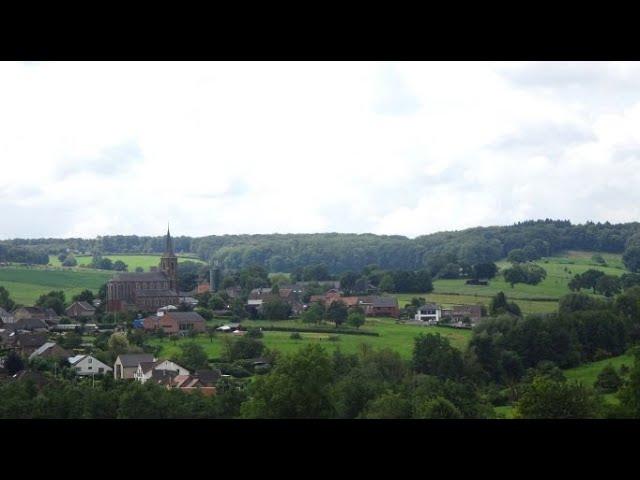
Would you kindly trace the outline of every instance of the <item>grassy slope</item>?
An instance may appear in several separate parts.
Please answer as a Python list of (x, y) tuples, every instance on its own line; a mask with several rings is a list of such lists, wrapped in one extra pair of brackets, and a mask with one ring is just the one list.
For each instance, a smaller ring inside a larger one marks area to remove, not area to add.
[[(362, 343), (367, 344), (378, 349), (389, 348), (398, 352), (405, 359), (411, 359), (414, 338), (421, 333), (439, 333), (448, 338), (455, 347), (464, 349), (471, 337), (471, 332), (467, 330), (459, 330), (443, 327), (427, 327), (397, 324), (393, 319), (383, 318), (374, 319), (369, 318), (363, 329), (378, 332), (380, 337), (338, 334), (340, 340), (335, 342), (327, 339), (331, 333), (302, 333), (302, 340), (294, 340), (290, 339), (291, 332), (264, 332), (263, 341), (268, 348), (290, 353), (309, 343), (319, 343), (330, 353), (338, 348), (345, 353), (356, 353)], [(210, 358), (216, 358), (220, 356), (223, 344), (221, 339), (224, 334), (218, 334), (212, 341), (205, 335), (201, 335), (194, 340), (205, 348)], [(179, 345), (187, 339), (175, 342), (166, 340), (153, 340), (152, 343), (162, 345), (161, 357), (173, 357), (179, 353)], [(309, 326), (293, 320), (273, 322), (273, 325), (296, 327), (304, 328)], [(250, 326), (270, 325), (272, 322), (258, 321), (242, 321), (243, 325)]]
[[(141, 267), (147, 272), (152, 266), (156, 267), (159, 265), (161, 256), (159, 255), (129, 255), (123, 254), (121, 255), (109, 255), (103, 256), (114, 261), (120, 260), (127, 264), (129, 271), (134, 271), (136, 267)], [(93, 257), (89, 256), (83, 256), (81, 255), (76, 257), (79, 265), (86, 265), (90, 263)], [(199, 263), (204, 263), (203, 261), (197, 258), (187, 257), (179, 257), (179, 262), (192, 261)], [(57, 261), (59, 260), (51, 255), (50, 261), (54, 259)]]
[(5, 287), (16, 302), (26, 305), (31, 305), (39, 296), (52, 290), (60, 290), (64, 291), (68, 299), (85, 289), (97, 291), (100, 286), (110, 278), (111, 273), (94, 270), (81, 271), (73, 270), (15, 267), (0, 268), (0, 285)]
[[(591, 268), (597, 269), (609, 274), (619, 276), (626, 272), (621, 261), (621, 254), (602, 254), (608, 264), (604, 266), (595, 263), (590, 259), (594, 252), (570, 251), (554, 257), (547, 257), (535, 262), (544, 268), (547, 272), (547, 277), (538, 285), (517, 284), (513, 288), (503, 280), (499, 274), (488, 286), (481, 286), (465, 285), (465, 279), (446, 280), (434, 280), (434, 292), (427, 294), (398, 294), (399, 304), (403, 306), (416, 296), (424, 297), (428, 300), (445, 305), (460, 304), (473, 304), (478, 303), (488, 306), (491, 297), (500, 291), (504, 292), (510, 300), (516, 301), (524, 313), (547, 313), (557, 311), (557, 299), (570, 292), (568, 283), (574, 275), (581, 273)], [(500, 268), (509, 267), (509, 263), (505, 261), (497, 262)]]

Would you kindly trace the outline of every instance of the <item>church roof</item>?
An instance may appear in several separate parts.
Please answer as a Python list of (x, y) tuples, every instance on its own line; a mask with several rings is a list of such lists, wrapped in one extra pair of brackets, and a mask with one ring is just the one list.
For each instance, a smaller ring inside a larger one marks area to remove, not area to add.
[(169, 227), (168, 228), (167, 233), (165, 241), (165, 251), (163, 256), (167, 257), (168, 256), (175, 256), (174, 251), (173, 245), (173, 241), (170, 234)]
[(154, 289), (152, 290), (144, 289), (141, 290), (137, 290), (135, 294), (137, 298), (138, 297), (178, 297), (177, 293), (173, 290), (167, 289)]
[(164, 281), (168, 280), (167, 275), (162, 271), (155, 272), (132, 272), (122, 273), (115, 275), (112, 279), (112, 281)]

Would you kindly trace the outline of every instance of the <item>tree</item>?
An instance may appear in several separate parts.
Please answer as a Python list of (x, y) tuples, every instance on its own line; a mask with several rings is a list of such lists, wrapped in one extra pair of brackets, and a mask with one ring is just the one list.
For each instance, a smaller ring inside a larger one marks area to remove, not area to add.
[(526, 387), (516, 406), (516, 417), (521, 418), (527, 418), (536, 419), (540, 418), (553, 419), (565, 419), (596, 418), (600, 417), (600, 405), (599, 400), (591, 389), (576, 382), (559, 382), (543, 377), (536, 377), (531, 384)]
[(443, 378), (456, 378), (463, 374), (463, 363), (460, 351), (451, 346), (449, 340), (438, 333), (436, 334), (421, 334), (416, 337), (414, 341), (413, 360), (412, 359), (413, 367), (416, 372)]
[(538, 265), (531, 263), (527, 263), (523, 264), (515, 264), (510, 268), (504, 270), (503, 275), (505, 279), (511, 286), (513, 288), (516, 283), (523, 283), (535, 285), (541, 282), (546, 276), (546, 271)]
[(125, 335), (121, 333), (113, 333), (110, 337), (108, 341), (108, 348), (115, 356), (126, 353), (130, 347), (129, 343)]
[(199, 344), (191, 341), (182, 344), (180, 348), (181, 352), (178, 358), (178, 362), (190, 370), (195, 370), (209, 367), (208, 366), (208, 357), (203, 347)]
[(142, 273), (144, 272), (144, 268), (140, 266), (139, 266), (135, 268), (135, 272), (138, 273)]
[(78, 264), (77, 260), (73, 254), (69, 254), (62, 262), (62, 266), (67, 267), (74, 267), (78, 265)]
[(414, 418), (435, 419), (461, 419), (463, 416), (459, 409), (450, 401), (443, 397), (437, 395), (437, 397), (423, 401), (417, 405), (413, 416)]
[(291, 307), (289, 303), (282, 299), (278, 297), (271, 297), (265, 301), (262, 306), (262, 313), (265, 319), (270, 320), (286, 320), (291, 314)]
[(526, 254), (523, 249), (513, 249), (508, 253), (507, 258), (508, 261), (513, 264), (526, 262), (528, 259)]
[(355, 309), (348, 313), (347, 322), (348, 324), (357, 328), (358, 328), (365, 323), (365, 314), (361, 311), (355, 310)]
[(15, 307), (15, 303), (10, 297), (8, 290), (4, 287), (0, 285), (0, 307), (7, 311), (11, 311)]
[(396, 289), (393, 278), (391, 274), (388, 273), (384, 275), (383, 276), (380, 281), (379, 287), (381, 291), (390, 293), (395, 291)]
[(313, 302), (302, 314), (302, 322), (309, 323), (318, 324), (322, 321), (325, 311), (324, 306), (318, 302)]
[(443, 279), (455, 279), (459, 278), (460, 274), (460, 265), (456, 263), (448, 263), (439, 271), (438, 276)]
[(591, 288), (595, 295), (598, 280), (606, 274), (601, 271), (593, 269), (589, 269), (581, 274), (577, 275), (577, 284), (582, 288)]
[(87, 289), (84, 290), (78, 294), (72, 297), (72, 299), (74, 302), (78, 301), (82, 301), (90, 303), (94, 301), (95, 297), (92, 291)]
[(264, 344), (259, 340), (244, 336), (235, 340), (231, 345), (229, 352), (230, 356), (230, 360), (247, 359), (258, 358), (264, 352)]
[(315, 344), (309, 344), (299, 349), (296, 353), (282, 357), (271, 372), (265, 375), (258, 376), (249, 387), (249, 400), (241, 405), (241, 416), (247, 418), (329, 418), (334, 412), (330, 396), (330, 389), (333, 378), (333, 372), (330, 358), (320, 346)]
[(360, 277), (357, 273), (350, 271), (343, 273), (340, 277), (340, 286), (343, 291), (348, 294), (354, 290), (356, 283)]
[(627, 269), (634, 273), (640, 273), (640, 245), (631, 246), (624, 251), (622, 258), (623, 263)]
[(600, 372), (597, 377), (596, 381), (594, 385), (597, 389), (603, 393), (611, 393), (615, 392), (619, 389), (622, 384), (622, 380), (618, 374), (615, 369), (611, 364), (607, 364)]
[(489, 312), (491, 316), (495, 316), (503, 314), (511, 314), (517, 316), (521, 316), (521, 311), (518, 305), (512, 302), (508, 302), (506, 295), (502, 292), (498, 292), (495, 296), (492, 297), (490, 303), (489, 308)]
[(40, 296), (36, 302), (36, 306), (53, 309), (58, 315), (62, 315), (65, 310), (65, 295), (63, 291), (52, 291), (47, 294)]
[(126, 263), (125, 263), (121, 260), (115, 260), (117, 261), (113, 262), (112, 269), (118, 271), (127, 271), (128, 269), (128, 267)]
[(335, 323), (336, 328), (345, 322), (348, 316), (348, 309), (345, 303), (340, 300), (336, 300), (330, 304), (326, 311), (325, 317), (327, 320)]
[(492, 262), (488, 262), (486, 263), (477, 264), (472, 267), (472, 275), (474, 279), (481, 279), (483, 278), (490, 279), (495, 277), (498, 271), (498, 268), (496, 264)]
[(411, 404), (399, 393), (388, 392), (381, 395), (368, 403), (362, 416), (363, 418), (372, 419), (405, 419), (411, 417)]
[(631, 353), (634, 359), (634, 363), (629, 373), (629, 377), (628, 381), (620, 390), (618, 397), (626, 415), (631, 418), (636, 418), (640, 417), (640, 347), (634, 347)]
[(21, 358), (15, 351), (11, 350), (7, 355), (4, 362), (6, 371), (9, 375), (13, 375), (24, 369), (24, 363)]
[(603, 275), (597, 280), (595, 290), (607, 297), (611, 297), (621, 291), (621, 285), (620, 278), (616, 276), (610, 275)]

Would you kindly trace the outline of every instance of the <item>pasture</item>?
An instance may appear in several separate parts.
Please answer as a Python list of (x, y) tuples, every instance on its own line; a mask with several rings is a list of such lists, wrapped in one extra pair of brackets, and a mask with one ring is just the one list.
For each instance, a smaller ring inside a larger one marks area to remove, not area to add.
[(6, 288), (16, 303), (27, 305), (31, 305), (37, 300), (39, 296), (53, 290), (63, 290), (68, 300), (74, 295), (85, 289), (93, 290), (96, 294), (100, 286), (110, 278), (112, 273), (95, 270), (30, 268), (26, 267), (8, 267), (0, 269), (0, 285)]
[[(592, 268), (603, 271), (607, 274), (619, 276), (626, 272), (622, 264), (621, 255), (606, 253), (601, 254), (606, 262), (605, 266), (595, 263), (591, 258), (595, 252), (571, 251), (556, 256), (543, 258), (535, 262), (547, 271), (547, 277), (538, 285), (517, 284), (512, 287), (504, 281), (500, 273), (485, 286), (473, 285), (466, 285), (466, 279), (440, 279), (434, 280), (434, 292), (427, 294), (396, 294), (401, 308), (414, 297), (423, 297), (427, 300), (447, 306), (455, 304), (481, 304), (488, 306), (492, 296), (499, 292), (503, 291), (509, 300), (516, 302), (525, 314), (536, 313), (549, 313), (557, 311), (557, 302), (560, 297), (569, 293), (568, 283), (574, 276)], [(496, 263), (500, 269), (508, 268), (511, 264), (505, 260)]]
[[(304, 345), (312, 343), (321, 345), (330, 353), (338, 349), (344, 353), (357, 353), (363, 343), (377, 349), (388, 348), (398, 352), (402, 358), (409, 360), (412, 355), (414, 338), (421, 333), (439, 333), (450, 340), (451, 344), (461, 350), (465, 348), (471, 337), (471, 331), (433, 326), (420, 326), (397, 324), (394, 319), (384, 318), (368, 318), (362, 329), (379, 333), (379, 337), (361, 335), (337, 334), (338, 341), (328, 340), (333, 332), (319, 333), (302, 331), (310, 326), (294, 320), (273, 322), (263, 321), (242, 321), (243, 326), (254, 327), (271, 325), (284, 326), (295, 328), (300, 327), (302, 339), (294, 340), (290, 338), (292, 332), (270, 331), (265, 331), (262, 340), (266, 347), (286, 353), (294, 352)], [(202, 345), (210, 358), (219, 358), (224, 347), (222, 338), (231, 334), (218, 333), (212, 340), (204, 334), (192, 339), (181, 339), (177, 341), (154, 339), (149, 343), (162, 346), (160, 357), (174, 357), (180, 353), (180, 345), (184, 342), (193, 341)]]
[[(119, 255), (105, 255), (102, 257), (111, 259), (114, 262), (119, 260), (124, 262), (128, 267), (128, 271), (133, 272), (138, 267), (142, 267), (145, 271), (149, 271), (151, 267), (157, 267), (160, 262), (161, 255), (121, 254)], [(92, 260), (92, 256), (88, 255), (78, 255), (76, 257), (79, 266), (88, 266)], [(195, 257), (185, 256), (178, 256), (178, 262), (191, 261), (204, 264), (205, 262)], [(50, 265), (59, 267), (62, 265), (57, 257), (58, 256), (50, 255), (49, 259)]]

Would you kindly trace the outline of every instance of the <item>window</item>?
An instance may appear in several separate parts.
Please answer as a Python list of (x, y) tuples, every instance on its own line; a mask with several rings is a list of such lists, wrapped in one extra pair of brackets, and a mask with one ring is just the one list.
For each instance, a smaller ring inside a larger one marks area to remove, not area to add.
[(88, 363), (91, 364), (92, 364), (92, 358), (88, 358)]

